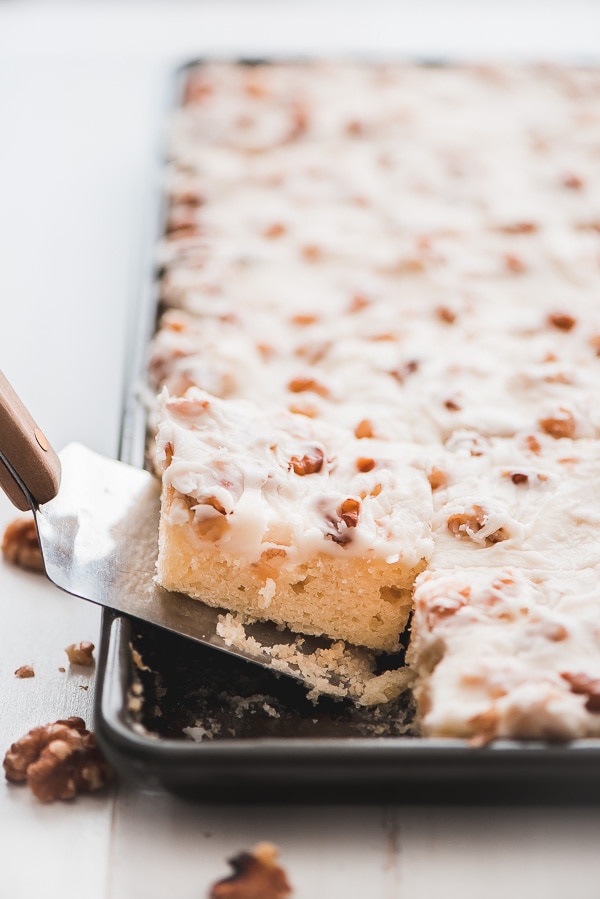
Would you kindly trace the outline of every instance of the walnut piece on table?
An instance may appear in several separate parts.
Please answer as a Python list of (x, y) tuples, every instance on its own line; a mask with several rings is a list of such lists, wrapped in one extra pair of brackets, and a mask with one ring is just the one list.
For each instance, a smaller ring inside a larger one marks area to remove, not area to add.
[(32, 571), (43, 572), (44, 568), (34, 517), (30, 516), (26, 518), (19, 518), (9, 523), (5, 530), (2, 541), (1, 548), (4, 559), (8, 562), (19, 567)]
[(71, 717), (34, 728), (12, 745), (6, 754), (3, 764), (7, 780), (14, 783), (25, 782), (40, 801), (49, 802), (59, 799), (73, 799), (77, 793), (98, 791), (112, 780), (112, 770), (103, 757), (96, 743), (94, 734), (87, 730), (83, 718)]
[(18, 668), (14, 673), (17, 678), (24, 679), (31, 678), (35, 676), (35, 671), (31, 665), (23, 665)]
[(217, 882), (212, 888), (209, 894), (209, 899), (283, 899), (293, 894), (285, 870), (276, 863), (278, 852), (277, 847), (267, 841), (256, 845), (251, 852), (243, 852), (229, 860), (234, 872), (231, 876)]
[(77, 643), (71, 644), (65, 648), (70, 665), (90, 666), (94, 663), (93, 652), (95, 648), (94, 644), (88, 641), (82, 641)]

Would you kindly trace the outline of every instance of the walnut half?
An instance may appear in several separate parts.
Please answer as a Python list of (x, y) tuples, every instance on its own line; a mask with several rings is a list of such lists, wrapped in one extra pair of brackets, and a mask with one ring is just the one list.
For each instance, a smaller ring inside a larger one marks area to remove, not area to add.
[(7, 526), (3, 536), (1, 548), (5, 560), (14, 565), (29, 570), (43, 572), (44, 567), (34, 519), (32, 517), (16, 519)]
[(12, 782), (26, 782), (39, 801), (48, 802), (60, 799), (72, 799), (79, 792), (92, 792), (103, 788), (112, 778), (112, 772), (96, 744), (94, 734), (88, 731), (83, 720), (77, 717), (72, 717), (34, 728), (18, 741), (12, 744), (6, 755), (3, 763), (6, 779)]

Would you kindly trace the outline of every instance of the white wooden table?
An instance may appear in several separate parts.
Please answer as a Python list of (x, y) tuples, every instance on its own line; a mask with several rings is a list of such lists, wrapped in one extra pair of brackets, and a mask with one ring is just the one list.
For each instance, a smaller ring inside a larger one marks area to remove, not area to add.
[[(233, 0), (214, 2), (37, 3), (0, 0), (0, 364), (57, 448), (75, 438), (108, 455), (116, 452), (128, 313), (137, 288), (149, 170), (155, 148), (163, 78), (176, 60), (218, 52), (268, 53), (289, 51), (378, 50), (422, 56), (491, 56), (594, 57), (600, 32), (600, 7), (593, 2), (479, 2), (475, 0), (353, 3)], [(201, 899), (212, 881), (226, 873), (225, 858), (264, 839), (277, 841), (298, 899), (388, 897), (527, 897), (600, 897), (600, 809), (492, 809), (368, 807), (220, 807), (186, 803), (159, 791), (140, 790), (123, 783), (108, 793), (42, 807), (25, 789), (0, 785), (0, 899), (57, 899), (71, 894), (93, 899)], [(76, 713), (91, 722), (95, 678), (69, 672), (63, 648), (80, 639), (98, 643), (99, 613), (94, 607), (61, 594), (43, 579), (0, 564), (0, 752), (34, 725)], [(12, 672), (27, 662), (35, 667), (34, 679), (18, 680)], [(9, 503), (0, 496), (0, 528), (14, 516)]]

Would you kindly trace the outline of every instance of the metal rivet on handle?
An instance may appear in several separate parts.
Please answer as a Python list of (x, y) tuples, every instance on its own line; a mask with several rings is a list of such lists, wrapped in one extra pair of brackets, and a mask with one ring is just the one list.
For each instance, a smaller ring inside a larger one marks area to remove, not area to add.
[(46, 453), (49, 449), (49, 445), (47, 440), (43, 432), (39, 428), (35, 428), (34, 433), (36, 439), (39, 445)]

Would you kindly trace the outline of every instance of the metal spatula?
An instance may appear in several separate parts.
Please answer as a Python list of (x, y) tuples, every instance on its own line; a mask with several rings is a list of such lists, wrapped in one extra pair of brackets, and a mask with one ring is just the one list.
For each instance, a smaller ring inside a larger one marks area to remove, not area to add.
[[(228, 645), (216, 630), (223, 611), (182, 595), (169, 592), (157, 585), (154, 578), (158, 542), (159, 484), (147, 471), (101, 456), (78, 444), (69, 444), (58, 457), (7, 380), (0, 371), (0, 484), (15, 506), (22, 510), (32, 509), (36, 522), (46, 574), (53, 583), (67, 592), (174, 632), (261, 665), (276, 669), (314, 686), (314, 681), (291, 665), (281, 667), (269, 652), (269, 647), (293, 642), (297, 635), (283, 632), (270, 622), (252, 624), (248, 632), (255, 640), (251, 648)], [(319, 677), (319, 692), (341, 693), (355, 688), (338, 672), (326, 672)], [(326, 645), (320, 638), (305, 637), (302, 650), (308, 654)]]

